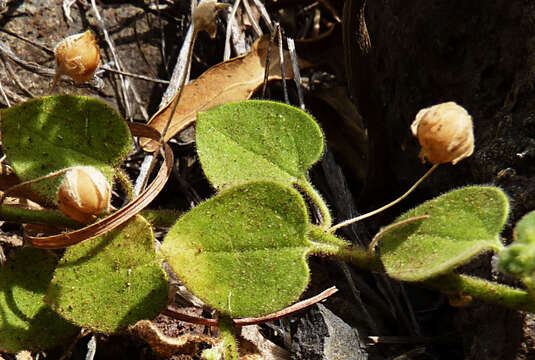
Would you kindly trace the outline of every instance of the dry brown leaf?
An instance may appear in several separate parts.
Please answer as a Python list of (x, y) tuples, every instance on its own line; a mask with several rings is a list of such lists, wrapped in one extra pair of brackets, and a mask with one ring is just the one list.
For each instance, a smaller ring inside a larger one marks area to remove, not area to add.
[[(239, 57), (233, 58), (212, 67), (205, 72), (198, 78), (184, 87), (183, 93), (164, 140), (167, 141), (195, 121), (197, 112), (210, 109), (215, 106), (234, 101), (249, 99), (257, 88), (263, 84), (264, 79), (266, 58), (270, 39), (267, 35), (256, 40), (249, 52)], [(173, 100), (153, 116), (148, 125), (162, 133), (170, 114)], [(278, 48), (273, 44), (270, 54), (269, 69), (269, 80), (282, 79)], [(144, 139), (140, 142), (145, 151), (156, 151), (158, 144), (155, 140)], [(286, 50), (284, 59), (286, 75), (288, 79), (294, 78), (289, 54)]]
[(129, 332), (137, 336), (147, 342), (155, 353), (166, 358), (178, 353), (183, 354), (188, 354), (193, 355), (197, 353), (200, 344), (207, 344), (212, 345), (216, 343), (216, 340), (208, 336), (191, 334), (185, 334), (175, 338), (164, 335), (153, 323), (147, 320), (141, 320), (129, 328)]

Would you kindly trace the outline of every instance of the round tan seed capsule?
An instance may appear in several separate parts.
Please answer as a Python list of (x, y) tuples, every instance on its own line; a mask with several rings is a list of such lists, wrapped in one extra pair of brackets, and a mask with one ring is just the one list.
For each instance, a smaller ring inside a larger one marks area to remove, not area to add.
[(58, 190), (57, 200), (60, 210), (66, 215), (74, 219), (83, 223), (88, 223), (94, 221), (97, 215), (109, 211), (111, 195), (111, 188), (109, 183), (102, 173), (96, 168), (89, 166), (78, 166), (72, 168), (65, 174), (64, 179)]
[(100, 61), (100, 51), (95, 38), (90, 30), (83, 33), (72, 35), (60, 41), (56, 46), (54, 50), (56, 61), (56, 72), (52, 86), (54, 86), (61, 75), (65, 74), (72, 78), (76, 83), (82, 83), (91, 79), (98, 68)]
[(423, 163), (427, 159), (430, 163), (439, 164), (451, 162), (453, 165), (472, 154), (474, 149), (474, 140), (472, 118), (464, 108), (453, 102), (447, 102), (420, 110), (411, 126), (411, 130), (414, 136), (416, 136), (422, 148), (419, 155)]

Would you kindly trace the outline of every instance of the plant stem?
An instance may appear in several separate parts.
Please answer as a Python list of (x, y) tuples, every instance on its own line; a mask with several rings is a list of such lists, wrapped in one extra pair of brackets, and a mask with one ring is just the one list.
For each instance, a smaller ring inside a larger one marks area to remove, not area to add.
[(2, 221), (22, 223), (39, 223), (54, 226), (61, 227), (78, 228), (82, 225), (76, 221), (66, 217), (59, 211), (47, 209), (37, 210), (31, 210), (16, 206), (1, 205), (0, 210), (0, 220)]
[(329, 228), (332, 224), (332, 217), (329, 210), (327, 205), (321, 195), (317, 191), (305, 178), (298, 180), (295, 184), (298, 188), (304, 192), (309, 198), (318, 208), (320, 212), (322, 218), (321, 227), (325, 229)]
[(426, 287), (438, 290), (445, 293), (450, 293), (468, 295), (486, 302), (497, 304), (513, 309), (535, 313), (535, 299), (526, 291), (468, 275), (451, 273), (422, 282)]
[(218, 327), (221, 335), (222, 340), (224, 359), (233, 360), (238, 360), (238, 346), (236, 338), (236, 328), (231, 318), (227, 316), (221, 316), (218, 323)]
[(128, 202), (132, 200), (134, 196), (133, 187), (128, 175), (126, 173), (123, 169), (119, 168), (115, 168), (115, 176), (121, 185), (126, 194), (126, 201), (124, 202)]
[(390, 203), (383, 206), (382, 207), (365, 214), (359, 216), (342, 222), (328, 229), (329, 232), (332, 233), (341, 228), (357, 222), (372, 216), (385, 210), (390, 207), (395, 205), (407, 197), (411, 192), (415, 190), (417, 186), (421, 184), (438, 166), (440, 164), (434, 164), (408, 191), (398, 198)]
[[(513, 309), (535, 313), (535, 298), (527, 291), (472, 276), (461, 274), (450, 273), (432, 278), (422, 282), (416, 283), (428, 288), (440, 291), (446, 294), (458, 294), (467, 295), (485, 302), (501, 305)], [(347, 261), (360, 268), (380, 272), (385, 272), (378, 256), (372, 256), (366, 250), (359, 247), (345, 246), (341, 243), (342, 240), (330, 233), (328, 233), (318, 227), (311, 227), (308, 233), (309, 239), (312, 243), (308, 254), (323, 256), (335, 257), (339, 259)]]
[(341, 240), (335, 236), (320, 229), (320, 231), (309, 231), (308, 235), (311, 243), (309, 254), (320, 256), (324, 256), (335, 257), (342, 260), (347, 261), (360, 268), (371, 270), (382, 270), (382, 266), (376, 257), (370, 257), (366, 250), (357, 246), (354, 247), (349, 245), (341, 246), (340, 244)]

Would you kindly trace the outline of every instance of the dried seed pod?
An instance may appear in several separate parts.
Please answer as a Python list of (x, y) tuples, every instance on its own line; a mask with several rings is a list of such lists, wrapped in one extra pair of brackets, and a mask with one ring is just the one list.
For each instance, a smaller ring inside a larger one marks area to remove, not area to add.
[(71, 77), (76, 83), (82, 83), (92, 78), (98, 67), (100, 62), (100, 50), (94, 37), (91, 31), (87, 30), (86, 32), (69, 36), (58, 43), (54, 50), (56, 61), (56, 72), (52, 86), (54, 86), (61, 75), (65, 74)]
[(205, 31), (209, 34), (212, 39), (216, 37), (216, 17), (219, 12), (224, 8), (230, 6), (230, 4), (223, 3), (219, 3), (215, 0), (205, 0), (198, 5), (194, 10), (192, 15), (194, 27), (197, 32), (201, 31)]
[(456, 163), (472, 154), (474, 149), (474, 139), (472, 122), (472, 118), (464, 108), (453, 102), (447, 102), (420, 110), (411, 126), (411, 130), (414, 136), (416, 136), (422, 148), (419, 155), (424, 163), (426, 158), (430, 163), (437, 164), (450, 162), (455, 165)]
[(66, 215), (74, 219), (83, 223), (88, 223), (94, 221), (97, 215), (110, 210), (111, 188), (109, 183), (102, 173), (96, 168), (89, 166), (78, 166), (72, 168), (66, 173), (63, 181), (58, 190), (57, 198), (60, 210)]

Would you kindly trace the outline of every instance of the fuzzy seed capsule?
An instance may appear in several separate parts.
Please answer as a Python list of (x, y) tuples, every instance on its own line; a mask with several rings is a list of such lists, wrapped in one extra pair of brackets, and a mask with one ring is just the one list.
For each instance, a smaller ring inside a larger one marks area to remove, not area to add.
[(102, 173), (96, 168), (89, 166), (78, 166), (72, 168), (66, 173), (63, 181), (58, 190), (57, 200), (60, 210), (66, 215), (74, 219), (83, 223), (88, 223), (94, 221), (97, 215), (110, 210), (111, 188), (109, 183)]
[(72, 35), (60, 41), (56, 46), (54, 50), (56, 61), (56, 72), (52, 86), (54, 86), (61, 75), (69, 75), (76, 83), (82, 83), (91, 79), (99, 66), (100, 60), (100, 51), (95, 38), (90, 30), (83, 33)]
[(453, 102), (447, 102), (420, 110), (411, 126), (411, 130), (414, 136), (416, 136), (422, 148), (419, 155), (423, 163), (427, 159), (430, 163), (439, 164), (451, 162), (454, 165), (461, 160), (471, 155), (474, 149), (474, 139), (472, 122), (472, 118), (464, 108)]

